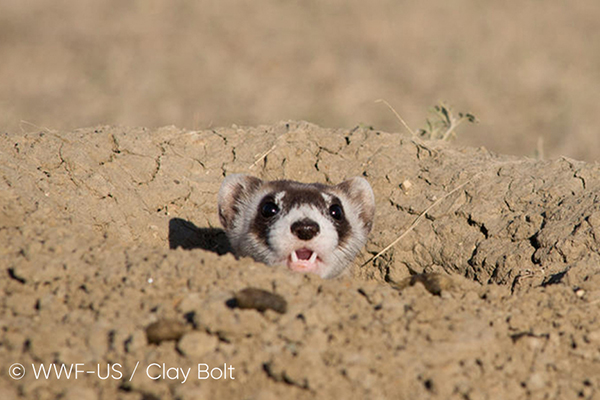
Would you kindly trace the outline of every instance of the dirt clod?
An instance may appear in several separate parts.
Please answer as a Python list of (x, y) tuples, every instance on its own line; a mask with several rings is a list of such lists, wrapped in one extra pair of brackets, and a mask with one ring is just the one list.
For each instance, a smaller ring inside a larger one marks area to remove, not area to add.
[(178, 341), (188, 330), (188, 326), (176, 320), (163, 319), (150, 324), (146, 329), (146, 336), (149, 344), (159, 344), (164, 341)]
[(447, 275), (439, 273), (423, 273), (421, 274), (416, 274), (404, 279), (398, 283), (392, 284), (392, 287), (398, 290), (402, 290), (407, 287), (412, 286), (418, 283), (422, 284), (426, 290), (435, 295), (440, 295), (443, 291), (451, 289), (455, 286), (451, 277)]
[(236, 293), (230, 304), (232, 307), (236, 307), (242, 309), (254, 309), (262, 312), (268, 309), (275, 311), (282, 314), (287, 311), (287, 302), (282, 296), (265, 290), (250, 287), (242, 290)]

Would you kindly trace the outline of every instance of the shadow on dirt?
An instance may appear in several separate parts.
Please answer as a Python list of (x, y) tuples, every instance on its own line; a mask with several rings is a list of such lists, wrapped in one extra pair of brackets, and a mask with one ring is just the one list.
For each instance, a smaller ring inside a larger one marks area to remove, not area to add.
[(224, 230), (219, 228), (200, 228), (196, 226), (191, 222), (180, 218), (172, 218), (169, 222), (169, 248), (174, 249), (180, 247), (187, 250), (201, 248), (221, 255), (232, 252), (232, 250)]

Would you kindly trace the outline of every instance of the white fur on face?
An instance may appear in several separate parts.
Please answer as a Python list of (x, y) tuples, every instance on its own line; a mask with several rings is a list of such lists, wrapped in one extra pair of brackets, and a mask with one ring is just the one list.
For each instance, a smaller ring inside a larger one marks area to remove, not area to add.
[[(260, 185), (250, 193), (242, 191), (233, 199), (229, 195), (235, 192), (231, 187), (239, 182), (246, 184), (254, 177), (239, 176), (230, 178), (229, 187), (224, 182), (219, 203), (219, 210), (231, 211), (232, 204), (236, 205), (237, 213), (224, 213), (233, 217), (227, 225), (226, 232), (236, 256), (252, 256), (255, 260), (271, 265), (286, 265), (295, 270), (301, 270), (295, 267), (307, 266), (306, 272), (313, 272), (324, 278), (332, 278), (342, 273), (355, 257), (365, 243), (371, 227), (374, 210), (374, 198), (369, 184), (362, 178), (354, 178), (339, 185), (326, 187), (318, 192), (325, 201), (326, 207), (322, 210), (312, 203), (300, 203), (290, 209), (281, 203), (285, 198), (286, 188), (273, 191), (268, 182), (259, 181)], [(269, 227), (266, 238), (268, 246), (253, 229), (262, 199), (269, 194), (281, 210)], [(349, 232), (341, 243), (335, 223), (329, 214), (329, 208), (335, 196), (338, 198), (344, 211), (344, 215), (350, 227)], [(301, 240), (290, 230), (293, 223), (306, 219), (316, 222), (319, 226), (319, 233), (309, 240)], [(307, 249), (317, 254), (316, 264), (311, 261), (297, 263), (292, 260), (292, 253), (301, 249)], [(297, 190), (298, 183), (287, 181)]]
[[(317, 254), (316, 268), (313, 272), (318, 274), (323, 277), (329, 274), (331, 264), (334, 263), (333, 253), (338, 245), (339, 241), (338, 235), (336, 229), (331, 220), (324, 216), (321, 211), (311, 205), (302, 205), (294, 208), (275, 222), (270, 231), (268, 239), (274, 254), (273, 255), (272, 265), (279, 264), (284, 265), (288, 264), (292, 252), (301, 249), (309, 249)], [(309, 240), (301, 240), (291, 231), (292, 223), (307, 219), (316, 222), (319, 226), (319, 233)]]
[[(268, 240), (271, 246), (267, 246), (257, 237), (250, 233), (235, 235), (238, 240), (237, 247), (241, 256), (252, 256), (255, 260), (263, 262), (269, 265), (288, 265), (291, 254), (296, 250), (305, 248), (317, 253), (317, 269), (309, 272), (315, 273), (324, 278), (331, 278), (340, 274), (351, 263), (366, 241), (367, 233), (358, 216), (359, 210), (347, 201), (341, 199), (343, 208), (352, 230), (344, 244), (340, 246), (338, 234), (333, 222), (318, 209), (308, 204), (294, 208), (274, 222), (269, 233)], [(292, 223), (307, 218), (319, 224), (319, 234), (307, 241), (299, 239), (291, 230)], [(238, 232), (250, 232), (250, 228), (255, 216), (255, 212), (240, 218), (240, 225), (236, 227)], [(252, 210), (257, 210), (261, 200), (262, 196), (250, 204)], [(329, 201), (333, 196), (327, 195)]]

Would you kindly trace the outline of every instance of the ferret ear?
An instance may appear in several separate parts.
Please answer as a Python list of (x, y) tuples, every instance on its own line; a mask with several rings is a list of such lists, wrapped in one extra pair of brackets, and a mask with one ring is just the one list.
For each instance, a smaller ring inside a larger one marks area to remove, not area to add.
[(371, 230), (375, 212), (375, 198), (371, 187), (367, 180), (361, 177), (353, 177), (335, 186), (344, 192), (349, 198), (353, 204), (359, 211), (359, 217), (363, 223), (368, 233)]
[(252, 176), (244, 174), (231, 174), (225, 178), (221, 185), (218, 195), (218, 210), (220, 222), (226, 230), (231, 228), (235, 217), (239, 211), (239, 202), (248, 197), (262, 184), (262, 180)]

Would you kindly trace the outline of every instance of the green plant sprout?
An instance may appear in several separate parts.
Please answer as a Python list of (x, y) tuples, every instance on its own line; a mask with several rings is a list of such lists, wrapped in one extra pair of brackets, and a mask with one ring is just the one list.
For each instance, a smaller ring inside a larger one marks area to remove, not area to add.
[(465, 121), (472, 123), (476, 123), (477, 119), (473, 114), (460, 112), (457, 114), (454, 113), (451, 107), (441, 102), (440, 105), (436, 105), (431, 111), (435, 116), (432, 118), (428, 118), (426, 128), (417, 130), (417, 135), (422, 138), (428, 140), (442, 140), (446, 141), (456, 137), (456, 128)]

